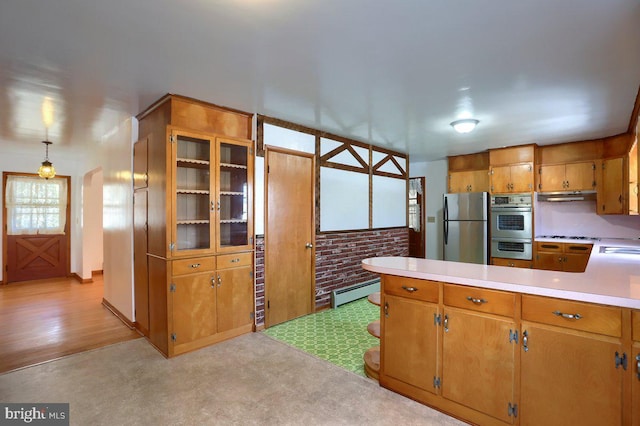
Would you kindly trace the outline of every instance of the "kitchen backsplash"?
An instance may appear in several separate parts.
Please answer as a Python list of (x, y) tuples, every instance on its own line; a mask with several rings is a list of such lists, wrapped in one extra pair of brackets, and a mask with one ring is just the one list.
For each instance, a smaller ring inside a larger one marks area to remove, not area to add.
[(592, 201), (574, 201), (572, 202), (537, 202), (534, 206), (534, 217), (535, 235), (551, 235), (584, 236), (606, 238), (626, 238), (635, 239), (640, 238), (640, 216), (605, 215), (601, 216), (596, 214), (596, 203)]

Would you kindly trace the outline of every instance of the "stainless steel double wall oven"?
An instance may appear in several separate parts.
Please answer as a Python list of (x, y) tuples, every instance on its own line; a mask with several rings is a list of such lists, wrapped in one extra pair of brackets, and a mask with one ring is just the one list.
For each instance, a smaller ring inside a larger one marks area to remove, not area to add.
[(491, 234), (491, 257), (527, 260), (532, 260), (533, 221), (532, 208), (532, 196), (529, 192), (522, 194), (496, 194), (491, 196), (490, 208), (491, 212), (490, 216), (491, 224), (490, 228)]

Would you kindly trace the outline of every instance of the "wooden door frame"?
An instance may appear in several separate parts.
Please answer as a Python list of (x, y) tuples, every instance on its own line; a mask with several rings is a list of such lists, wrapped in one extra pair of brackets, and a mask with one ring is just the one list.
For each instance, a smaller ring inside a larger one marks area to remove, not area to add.
[[(0, 284), (8, 284), (6, 276), (8, 265), (8, 249), (7, 226), (6, 182), (9, 176), (39, 177), (38, 175), (33, 173), (13, 172), (3, 172), (2, 200), (3, 214), (2, 243), (3, 241), (3, 260), (2, 265), (3, 271), (2, 280), (0, 280)], [(70, 269), (71, 247), (71, 180), (70, 176), (64, 175), (56, 175), (55, 178), (64, 178), (67, 182), (67, 194), (66, 213), (65, 234), (67, 237), (67, 256), (65, 268), (67, 277), (71, 277)]]
[(315, 206), (316, 194), (316, 181), (317, 177), (316, 162), (316, 155), (306, 152), (293, 150), (276, 146), (264, 145), (264, 223), (264, 257), (264, 274), (265, 280), (264, 284), (265, 302), (264, 310), (265, 308), (264, 322), (265, 328), (269, 328), (267, 306), (266, 304), (269, 299), (269, 284), (267, 280), (268, 273), (267, 269), (268, 243), (268, 208), (269, 196), (268, 192), (269, 184), (268, 169), (270, 152), (309, 158), (312, 162), (312, 173), (311, 198), (313, 201), (310, 207), (312, 216), (311, 219), (312, 226), (311, 233), (311, 241), (313, 254), (311, 268), (311, 314), (316, 312), (315, 294), (316, 286), (316, 210)]
[[(426, 231), (425, 227), (426, 223), (425, 219), (426, 215), (426, 179), (424, 175), (419, 177), (414, 177), (408, 179), (407, 185), (410, 185), (410, 181), (413, 179), (418, 179), (420, 182), (422, 190), (422, 194), (418, 194), (417, 199), (421, 202), (417, 204), (419, 204), (420, 212), (420, 219), (421, 251), (422, 257), (426, 259)], [(409, 207), (407, 201), (407, 216), (409, 213)], [(407, 200), (409, 199), (407, 190)], [(406, 223), (409, 223), (408, 219)]]

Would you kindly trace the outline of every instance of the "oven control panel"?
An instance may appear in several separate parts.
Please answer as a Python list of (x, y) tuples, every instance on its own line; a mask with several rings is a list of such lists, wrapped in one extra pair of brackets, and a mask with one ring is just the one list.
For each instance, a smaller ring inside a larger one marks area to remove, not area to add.
[(516, 207), (532, 207), (532, 193), (524, 193), (522, 194), (515, 194), (493, 195), (491, 197), (491, 207), (503, 208)]

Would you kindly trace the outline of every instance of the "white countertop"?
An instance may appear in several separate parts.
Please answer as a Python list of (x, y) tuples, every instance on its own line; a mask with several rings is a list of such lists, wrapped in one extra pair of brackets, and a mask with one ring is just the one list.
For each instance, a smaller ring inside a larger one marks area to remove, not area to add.
[(640, 254), (623, 254), (601, 253), (601, 247), (619, 247), (640, 248), (640, 240), (607, 239), (596, 241), (579, 241), (594, 244), (586, 271), (582, 273), (572, 273), (465, 263), (404, 257), (379, 257), (362, 260), (363, 268), (372, 272), (453, 283), (472, 286), (588, 302), (631, 308), (640, 309)]

